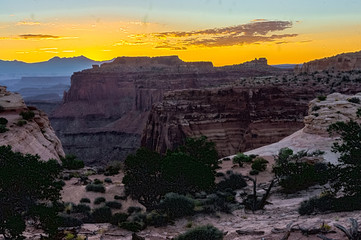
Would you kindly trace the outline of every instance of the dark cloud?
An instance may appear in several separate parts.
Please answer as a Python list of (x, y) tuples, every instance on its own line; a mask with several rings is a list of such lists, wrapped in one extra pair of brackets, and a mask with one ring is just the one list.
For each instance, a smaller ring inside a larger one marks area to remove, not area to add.
[(243, 35), (252, 36), (257, 34), (260, 35), (264, 35), (274, 31), (281, 31), (292, 27), (292, 22), (288, 21), (256, 21), (251, 23), (234, 26), (221, 28), (217, 28), (202, 30), (186, 32), (169, 32), (157, 33), (151, 34), (155, 37), (163, 38), (167, 37), (171, 37), (175, 38), (180, 37), (188, 37), (200, 35), (223, 35), (227, 34), (238, 35)]
[(59, 36), (50, 35), (40, 34), (22, 34), (24, 35), (19, 35), (20, 38), (27, 39), (57, 39), (61, 37)]
[(156, 48), (164, 48), (172, 50), (185, 50), (189, 47), (193, 46), (200, 47), (215, 47), (230, 46), (250, 44), (259, 44), (265, 42), (274, 42), (278, 44), (288, 43), (285, 38), (297, 37), (297, 34), (282, 34), (278, 32), (282, 31), (291, 28), (293, 24), (289, 21), (270, 21), (262, 19), (256, 19), (249, 23), (234, 26), (193, 31), (181, 31), (165, 32), (135, 35), (131, 35), (129, 41), (123, 41), (116, 45), (137, 45), (147, 43), (152, 45)]

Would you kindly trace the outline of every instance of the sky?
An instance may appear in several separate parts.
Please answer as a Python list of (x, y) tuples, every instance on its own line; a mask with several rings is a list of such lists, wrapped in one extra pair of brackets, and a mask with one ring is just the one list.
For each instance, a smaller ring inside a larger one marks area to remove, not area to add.
[(361, 7), (360, 0), (244, 0), (83, 0), (0, 0), (0, 59), (33, 62), (45, 61), (55, 56), (70, 57), (83, 55), (94, 60), (108, 60), (120, 56), (154, 56), (177, 55), (184, 61), (211, 61), (217, 66), (236, 64), (256, 58), (267, 57), (269, 64), (300, 63), (341, 53), (361, 50)]

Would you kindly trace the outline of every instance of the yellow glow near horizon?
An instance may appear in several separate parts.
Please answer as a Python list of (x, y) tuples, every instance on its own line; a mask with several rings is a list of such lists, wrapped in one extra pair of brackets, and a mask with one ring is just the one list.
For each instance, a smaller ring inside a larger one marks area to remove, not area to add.
[[(341, 27), (328, 32), (321, 29), (313, 29), (308, 33), (302, 28), (298, 26), (282, 31), (281, 34), (288, 34), (297, 33), (298, 35), (262, 42), (252, 42), (241, 45), (220, 46), (212, 47), (200, 45), (188, 45), (184, 51), (175, 48), (185, 48), (179, 37), (166, 37), (160, 36), (154, 37), (152, 33), (172, 32), (171, 26), (154, 23), (145, 23), (133, 21), (106, 21), (94, 22), (80, 21), (76, 24), (69, 22), (48, 22), (24, 21), (4, 23), (0, 24), (0, 29), (10, 33), (6, 36), (0, 35), (0, 60), (18, 60), (28, 62), (34, 62), (45, 61), (55, 56), (64, 57), (71, 57), (83, 55), (94, 60), (108, 60), (120, 56), (149, 56), (178, 55), (183, 61), (211, 61), (217, 66), (235, 64), (261, 57), (267, 57), (269, 64), (296, 63), (303, 63), (314, 59), (326, 57), (341, 53), (361, 50), (361, 33), (354, 30), (360, 25), (355, 26)], [(157, 48), (168, 39), (173, 45), (173, 49), (167, 48)], [(191, 40), (196, 41), (199, 36), (192, 36)]]

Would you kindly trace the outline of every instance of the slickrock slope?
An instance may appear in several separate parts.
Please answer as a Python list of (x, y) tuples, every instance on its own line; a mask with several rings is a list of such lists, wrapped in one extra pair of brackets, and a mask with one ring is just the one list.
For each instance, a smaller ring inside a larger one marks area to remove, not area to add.
[(265, 59), (255, 60), (248, 63), (229, 67), (216, 68), (209, 62), (184, 62), (175, 56), (167, 57), (123, 57), (115, 59), (112, 63), (106, 63), (81, 72), (74, 73), (71, 79), (71, 88), (64, 95), (63, 104), (51, 116), (52, 124), (63, 144), (66, 153), (74, 153), (88, 164), (100, 164), (111, 161), (124, 159), (130, 153), (134, 152), (140, 145), (141, 135), (153, 104), (161, 101), (166, 92), (179, 89), (200, 89), (228, 84), (237, 80), (243, 76), (259, 76), (280, 74), (284, 71), (268, 66)]
[[(0, 117), (8, 119), (7, 128), (10, 130), (0, 134), (0, 145), (10, 145), (14, 151), (18, 151), (23, 153), (37, 154), (44, 160), (55, 159), (59, 160), (60, 156), (64, 156), (64, 152), (61, 143), (50, 124), (49, 120), (46, 114), (32, 107), (27, 107), (19, 94), (8, 92), (5, 87), (0, 87), (0, 106), (4, 107), (0, 113)], [(18, 114), (24, 111), (28, 111), (30, 110), (35, 113), (35, 117), (22, 126), (18, 126), (17, 122), (23, 118)]]
[(361, 108), (361, 104), (353, 103), (347, 99), (357, 98), (361, 100), (361, 93), (354, 95), (345, 95), (338, 93), (329, 94), (324, 102), (317, 99), (312, 100), (309, 105), (308, 115), (304, 119), (305, 127), (302, 129), (276, 143), (247, 152), (247, 154), (257, 154), (267, 156), (277, 155), (280, 148), (289, 147), (295, 151), (306, 150), (312, 152), (316, 150), (321, 150), (325, 152), (324, 159), (332, 163), (336, 163), (338, 158), (337, 154), (331, 152), (331, 148), (337, 136), (330, 136), (326, 129), (332, 124), (339, 121), (344, 122), (352, 120), (361, 123), (361, 118), (356, 115), (357, 111)]
[(357, 52), (351, 53), (345, 53), (337, 55), (332, 57), (316, 60), (309, 62), (303, 64), (302, 67), (296, 67), (295, 71), (297, 72), (306, 73), (311, 73), (319, 71), (342, 71), (361, 70), (361, 51)]

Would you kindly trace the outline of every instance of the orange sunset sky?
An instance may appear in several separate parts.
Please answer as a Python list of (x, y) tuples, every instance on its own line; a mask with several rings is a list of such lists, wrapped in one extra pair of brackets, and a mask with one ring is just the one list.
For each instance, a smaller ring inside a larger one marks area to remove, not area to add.
[(253, 1), (235, 0), (184, 0), (180, 1), (166, 0), (105, 0), (101, 1), (83, 0), (0, 0), (0, 60), (18, 60), (28, 62), (45, 61), (55, 56), (70, 57), (82, 55), (95, 60), (108, 60), (118, 56), (146, 56), (177, 55), (185, 61), (211, 61), (217, 66), (239, 63), (261, 57), (266, 57), (270, 64), (293, 63), (300, 63), (341, 53), (361, 50), (361, 5), (359, 0), (338, 1), (334, 0), (306, 0), (302, 1), (284, 0), (257, 0)]

